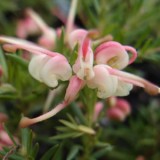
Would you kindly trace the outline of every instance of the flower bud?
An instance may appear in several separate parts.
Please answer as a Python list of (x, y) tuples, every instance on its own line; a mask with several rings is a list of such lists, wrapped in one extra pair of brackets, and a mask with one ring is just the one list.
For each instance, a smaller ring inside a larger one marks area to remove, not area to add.
[(125, 119), (125, 113), (124, 115), (123, 111), (116, 107), (112, 107), (114, 108), (109, 108), (107, 111), (107, 117), (112, 120), (120, 121), (124, 121)]
[(124, 99), (118, 98), (117, 97), (116, 107), (120, 109), (122, 112), (123, 110), (123, 112), (126, 116), (130, 114), (131, 112), (131, 107), (128, 101)]

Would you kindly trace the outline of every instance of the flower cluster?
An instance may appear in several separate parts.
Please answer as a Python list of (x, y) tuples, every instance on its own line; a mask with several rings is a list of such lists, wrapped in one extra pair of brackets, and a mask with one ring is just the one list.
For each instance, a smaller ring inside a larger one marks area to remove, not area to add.
[[(73, 25), (73, 21), (74, 17), (75, 7), (72, 7), (69, 16), (66, 27), (65, 34), (66, 47), (69, 46), (71, 53), (77, 44), (78, 45), (77, 56), (76, 60), (72, 66), (68, 60), (63, 53), (59, 53), (51, 51), (32, 43), (25, 40), (10, 37), (0, 36), (0, 43), (7, 43), (4, 47), (5, 50), (12, 52), (14, 52), (18, 49), (22, 49), (31, 53), (32, 53), (32, 57), (29, 63), (29, 72), (33, 78), (45, 84), (50, 87), (54, 88), (58, 86), (58, 81), (69, 81), (69, 84), (66, 90), (66, 93), (64, 97), (64, 101), (58, 105), (50, 111), (36, 118), (30, 119), (26, 117), (23, 117), (20, 123), (21, 127), (25, 127), (32, 124), (36, 123), (51, 117), (57, 113), (73, 101), (75, 100), (80, 90), (86, 86), (92, 89), (97, 89), (97, 97), (100, 98), (105, 99), (112, 96), (127, 96), (130, 92), (134, 85), (144, 88), (149, 94), (155, 95), (160, 93), (159, 87), (135, 75), (122, 71), (120, 71), (130, 64), (134, 62), (137, 56), (136, 50), (132, 47), (120, 44), (119, 42), (113, 41), (104, 41), (99, 40), (100, 44), (95, 48), (94, 37), (97, 33), (97, 32), (78, 28), (74, 29)], [(55, 41), (55, 37), (50, 38), (50, 33), (51, 29), (43, 23), (43, 21), (32, 10), (28, 10), (27, 14), (36, 24), (36, 25), (40, 27), (43, 32), (42, 38), (46, 37), (54, 41)], [(73, 1), (73, 6), (75, 6), (75, 1)], [(104, 40), (106, 38), (101, 38)]]

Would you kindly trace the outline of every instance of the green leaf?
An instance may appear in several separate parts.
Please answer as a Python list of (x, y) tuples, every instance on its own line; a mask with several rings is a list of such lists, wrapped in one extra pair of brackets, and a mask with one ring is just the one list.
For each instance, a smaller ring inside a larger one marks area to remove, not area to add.
[(0, 94), (5, 94), (12, 93), (16, 93), (16, 89), (10, 84), (4, 83), (0, 85)]
[(54, 154), (58, 149), (59, 145), (58, 144), (54, 146), (47, 151), (40, 160), (48, 160), (52, 158)]
[(96, 145), (96, 147), (112, 147), (109, 143), (99, 142), (97, 142)]
[(67, 114), (67, 116), (71, 122), (75, 125), (77, 125), (77, 124), (74, 118), (69, 114)]
[(36, 158), (36, 156), (38, 152), (39, 148), (39, 144), (37, 142), (34, 146), (34, 147), (31, 152), (32, 157)]
[(96, 132), (91, 128), (88, 127), (83, 125), (79, 125), (78, 128), (79, 131), (83, 132), (88, 134), (95, 135)]
[(3, 75), (4, 73), (3, 77), (6, 79), (8, 79), (8, 68), (4, 54), (1, 48), (0, 49), (0, 63), (2, 67), (3, 71)]
[(78, 153), (80, 149), (80, 146), (74, 145), (71, 149), (68, 155), (66, 160), (74, 160), (72, 159), (76, 158), (76, 156)]
[(77, 107), (77, 104), (73, 102), (71, 104), (71, 108), (76, 116), (77, 116), (81, 123), (86, 125), (87, 123), (83, 113), (82, 112), (82, 111), (78, 105)]
[(62, 139), (71, 138), (77, 137), (77, 132), (70, 132), (68, 133), (62, 133), (58, 135), (51, 137), (50, 140)]
[(5, 124), (4, 127), (5, 131), (9, 134), (8, 135), (14, 144), (15, 145), (17, 146), (17, 144), (15, 140), (14, 139), (14, 138), (11, 133), (6, 126)]
[(69, 58), (69, 62), (72, 66), (74, 64), (77, 58), (78, 54), (78, 47), (79, 47), (77, 43), (69, 55), (70, 56)]
[(74, 130), (78, 129), (76, 128), (78, 127), (73, 124), (69, 122), (64, 120), (60, 120), (61, 123), (70, 128)]
[(37, 151), (38, 147), (37, 144), (34, 148), (33, 146), (32, 142), (33, 144), (33, 135), (32, 130), (30, 130), (27, 128), (26, 128), (21, 130), (22, 134), (22, 148), (21, 152), (22, 150), (22, 155), (27, 156), (28, 159), (33, 159), (34, 157), (33, 150)]
[(62, 142), (58, 147), (58, 148), (55, 153), (52, 159), (53, 160), (60, 160), (64, 160), (64, 158), (62, 159), (63, 153), (63, 146), (65, 142)]
[(94, 159), (95, 158), (99, 158), (107, 154), (107, 152), (112, 150), (112, 147), (110, 145), (109, 147), (105, 147), (105, 148), (99, 150), (93, 154)]
[(56, 46), (55, 50), (60, 53), (66, 55), (62, 52), (64, 52), (64, 28), (60, 29), (62, 30), (60, 38), (58, 38), (56, 42)]
[(16, 62), (18, 62), (16, 63), (20, 65), (24, 68), (28, 68), (28, 61), (27, 61), (23, 58), (15, 54), (6, 54), (7, 57)]

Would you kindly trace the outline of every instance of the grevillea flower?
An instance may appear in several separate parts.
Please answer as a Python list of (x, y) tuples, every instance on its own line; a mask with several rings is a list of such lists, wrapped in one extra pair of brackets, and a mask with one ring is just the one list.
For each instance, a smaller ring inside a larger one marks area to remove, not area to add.
[[(36, 118), (30, 119), (26, 117), (23, 117), (20, 123), (21, 127), (25, 127), (32, 124), (36, 123), (51, 117), (57, 113), (65, 107), (74, 100), (75, 100), (80, 90), (86, 85), (90, 88), (97, 89), (97, 97), (102, 98), (107, 98), (113, 96), (127, 96), (134, 85), (145, 88), (146, 91), (151, 94), (158, 94), (160, 91), (159, 87), (139, 77), (129, 73), (118, 70), (123, 68), (134, 61), (137, 55), (137, 53), (135, 49), (129, 46), (124, 46), (117, 42), (106, 42), (97, 47), (94, 53), (92, 46), (92, 40), (90, 39), (90, 35), (88, 31), (82, 32), (80, 30), (71, 34), (72, 38), (70, 44), (77, 43), (79, 46), (77, 59), (72, 67), (69, 64), (66, 58), (60, 53), (52, 52), (27, 41), (15, 39), (16, 38), (0, 37), (0, 42), (7, 43), (6, 49), (11, 51), (15, 51), (17, 49), (23, 49), (32, 53), (33, 56), (29, 64), (29, 71), (32, 76), (39, 81), (44, 83), (50, 87), (56, 87), (58, 84), (58, 80), (64, 81), (69, 80), (69, 82), (63, 102), (58, 105), (50, 111)], [(75, 33), (79, 34), (79, 31), (84, 34), (79, 38)], [(133, 54), (129, 60), (128, 51)], [(72, 68), (73, 68), (74, 75), (71, 78), (72, 72)]]
[(32, 43), (30, 43), (24, 40), (19, 40), (15, 38), (1, 37), (0, 40), (2, 42), (6, 42), (10, 44), (5, 47), (5, 49), (8, 49), (9, 46), (9, 50), (14, 52), (17, 49), (23, 49), (32, 53), (33, 55), (29, 64), (29, 71), (32, 76), (39, 81), (44, 83), (50, 87), (56, 87), (58, 84), (58, 80), (60, 80), (64, 81), (69, 80), (72, 74), (72, 70), (66, 58), (62, 55), (56, 52), (52, 52), (43, 48), (40, 47)]

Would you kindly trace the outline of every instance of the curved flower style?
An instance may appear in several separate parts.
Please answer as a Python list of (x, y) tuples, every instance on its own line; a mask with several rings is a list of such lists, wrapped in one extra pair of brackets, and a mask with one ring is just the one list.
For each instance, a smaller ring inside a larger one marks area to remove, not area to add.
[[(58, 84), (58, 80), (64, 81), (69, 80), (69, 84), (67, 88), (64, 100), (61, 104), (58, 105), (50, 111), (38, 117), (31, 119), (23, 117), (20, 123), (20, 127), (27, 127), (27, 126), (41, 121), (51, 117), (55, 115), (70, 103), (75, 100), (80, 90), (86, 85), (90, 88), (97, 89), (97, 97), (104, 99), (113, 96), (125, 96), (129, 94), (134, 85), (144, 88), (148, 93), (156, 95), (160, 93), (159, 87), (139, 77), (129, 73), (120, 70), (133, 62), (137, 58), (137, 53), (135, 49), (129, 46), (124, 46), (117, 42), (113, 41), (105, 42), (100, 45), (93, 52), (92, 45), (92, 41), (90, 37), (92, 37), (93, 32), (77, 29), (70, 33), (69, 43), (72, 49), (76, 43), (79, 46), (77, 59), (71, 69), (70, 65), (66, 58), (61, 54), (56, 52), (52, 52), (27, 41), (14, 38), (0, 36), (0, 42), (7, 43), (7, 45), (3, 49), (14, 52), (18, 49), (23, 49), (32, 53), (33, 55), (29, 64), (29, 71), (32, 76), (39, 81), (44, 83), (50, 87), (56, 87)], [(130, 59), (127, 51), (133, 53)], [(71, 78), (73, 68), (74, 75)]]
[(0, 36), (0, 41), (9, 43), (9, 45), (4, 48), (8, 50), (8, 46), (10, 51), (14, 51), (17, 49), (23, 49), (32, 53), (33, 54), (35, 54), (32, 58), (29, 64), (29, 71), (32, 76), (39, 81), (44, 83), (50, 87), (56, 87), (58, 84), (58, 80), (60, 80), (64, 81), (69, 80), (72, 74), (72, 70), (66, 58), (62, 55), (56, 52), (52, 52), (43, 48), (40, 47), (32, 43), (28, 42), (24, 40), (19, 40), (15, 38), (1, 37)]

